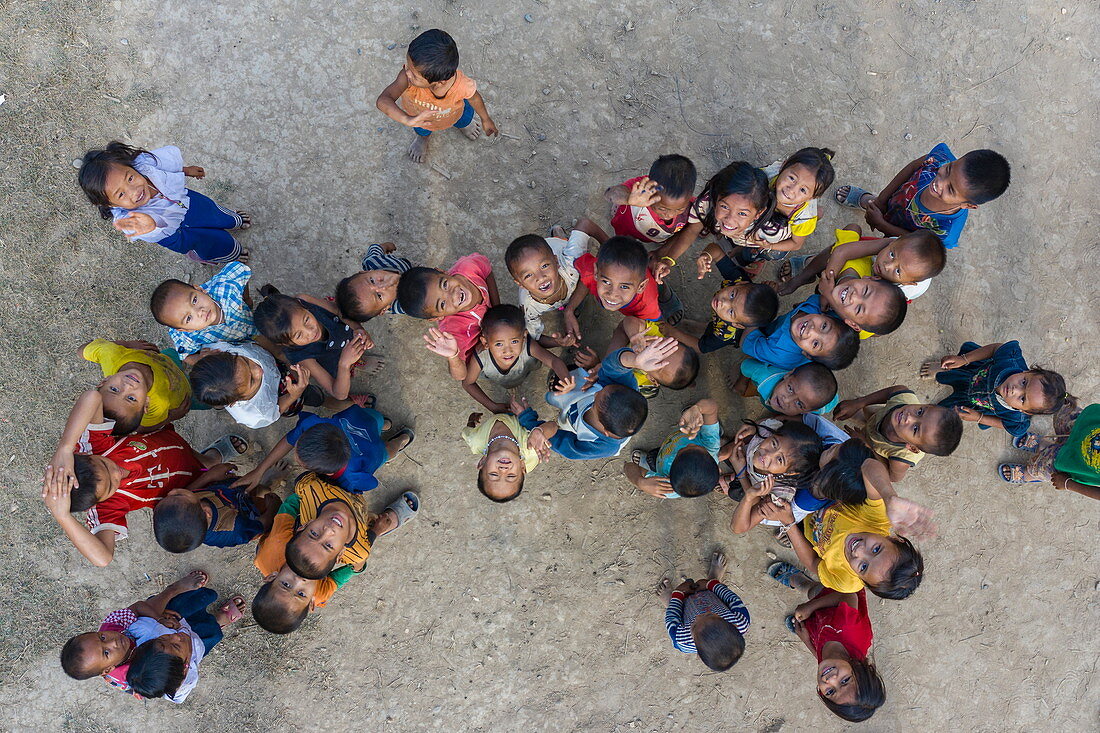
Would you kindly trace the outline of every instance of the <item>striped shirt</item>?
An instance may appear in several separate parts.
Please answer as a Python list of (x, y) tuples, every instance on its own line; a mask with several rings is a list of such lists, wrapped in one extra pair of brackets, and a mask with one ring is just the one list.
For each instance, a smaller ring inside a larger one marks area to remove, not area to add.
[[(361, 266), (362, 271), (375, 270), (383, 270), (403, 274), (412, 268), (411, 262), (405, 258), (386, 253), (381, 244), (370, 244)], [(386, 312), (396, 314), (404, 314), (404, 311), (395, 297)]]
[(169, 328), (169, 334), (181, 359), (197, 352), (207, 345), (218, 342), (239, 343), (252, 340), (258, 332), (254, 324), (252, 310), (244, 300), (244, 293), (252, 274), (251, 268), (240, 262), (231, 262), (223, 267), (218, 273), (198, 287), (209, 295), (221, 308), (223, 316), (222, 322), (196, 331), (188, 331)]
[(685, 653), (697, 653), (691, 625), (699, 615), (706, 613), (715, 613), (736, 628), (742, 634), (747, 632), (750, 622), (749, 612), (737, 594), (718, 581), (711, 578), (705, 590), (687, 596), (681, 591), (674, 591), (666, 611), (665, 621), (666, 629), (676, 649)]

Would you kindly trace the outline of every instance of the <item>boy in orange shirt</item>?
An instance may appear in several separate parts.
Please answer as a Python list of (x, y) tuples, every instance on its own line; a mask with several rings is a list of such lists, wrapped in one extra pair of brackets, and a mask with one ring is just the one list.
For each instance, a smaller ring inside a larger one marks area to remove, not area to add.
[[(406, 62), (394, 82), (385, 88), (376, 101), (377, 108), (392, 119), (413, 128), (417, 136), (407, 152), (413, 162), (420, 163), (424, 161), (432, 132), (453, 127), (459, 129), (471, 140), (479, 138), (483, 128), (488, 136), (498, 135), (498, 130), (488, 113), (475, 81), (458, 69), (459, 53), (453, 38), (445, 31), (434, 28), (421, 34), (409, 44)], [(480, 119), (480, 123), (475, 118), (475, 112)]]

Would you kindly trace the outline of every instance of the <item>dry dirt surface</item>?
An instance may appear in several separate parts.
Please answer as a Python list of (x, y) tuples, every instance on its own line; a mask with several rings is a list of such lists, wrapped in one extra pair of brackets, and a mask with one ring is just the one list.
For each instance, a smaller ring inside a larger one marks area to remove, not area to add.
[[(95, 368), (76, 359), (76, 347), (91, 337), (168, 339), (146, 311), (147, 294), (166, 276), (203, 280), (211, 271), (155, 246), (125, 243), (100, 221), (75, 186), (72, 160), (115, 137), (148, 147), (174, 143), (209, 175), (196, 188), (254, 215), (256, 224), (241, 240), (255, 252), (256, 282), (322, 295), (355, 269), (367, 242), (391, 239), (413, 260), (441, 266), (474, 249), (493, 258), (504, 299), (515, 298), (501, 255), (512, 237), (587, 214), (606, 221), (603, 188), (644, 172), (658, 153), (681, 152), (696, 160), (703, 179), (734, 158), (766, 164), (808, 144), (836, 148), (837, 181), (878, 189), (904, 164), (944, 140), (956, 151), (995, 147), (1013, 162), (1013, 185), (1003, 198), (973, 213), (960, 249), (897, 334), (873, 341), (840, 379), (844, 397), (906, 382), (928, 397), (944, 394), (916, 377), (921, 360), (953, 352), (962, 341), (1021, 340), (1026, 356), (1061, 371), (1084, 400), (1097, 400), (1097, 275), (1099, 13), (1095, 2), (980, 0), (830, 2), (498, 0), (480, 2), (370, 3), (10, 0), (0, 5), (0, 125), (5, 149), (0, 164), (0, 480), (4, 489), (0, 695), (4, 728), (31, 730), (600, 730), (834, 730), (843, 725), (814, 698), (812, 658), (782, 624), (799, 599), (761, 574), (774, 543), (763, 529), (737, 539), (728, 530), (733, 505), (722, 496), (665, 503), (634, 492), (621, 477), (622, 458), (574, 464), (557, 458), (531, 475), (519, 501), (493, 506), (474, 489), (474, 462), (457, 435), (475, 406), (420, 344), (425, 323), (391, 317), (370, 326), (389, 367), (369, 384), (394, 423), (415, 423), (418, 443), (381, 472), (376, 507), (411, 487), (424, 498), (421, 518), (378, 546), (366, 570), (289, 638), (266, 634), (247, 617), (203, 663), (201, 685), (184, 706), (133, 700), (97, 682), (66, 679), (56, 659), (62, 641), (196, 566), (210, 570), (214, 589), (252, 594), (259, 582), (249, 547), (172, 557), (155, 546), (148, 516), (140, 516), (110, 568), (94, 569), (68, 544), (39, 501), (40, 476), (75, 395), (95, 381)], [(888, 703), (862, 730), (1082, 731), (1098, 726), (1098, 504), (1042, 485), (1008, 488), (994, 476), (996, 463), (1014, 455), (1004, 434), (969, 430), (955, 456), (922, 463), (900, 490), (937, 510), (941, 536), (923, 544), (927, 578), (911, 600), (872, 603), (876, 660), (888, 685)], [(408, 40), (431, 26), (451, 31), (505, 138), (472, 143), (456, 133), (436, 134), (430, 168), (402, 158), (412, 134), (374, 110), (374, 98), (399, 70)], [(671, 648), (653, 588), (663, 574), (698, 576), (715, 546), (730, 556), (729, 582), (753, 613), (744, 659), (721, 675)], [(728, 393), (722, 378), (740, 356), (730, 350), (707, 357), (695, 389), (660, 396), (635, 447), (654, 447), (672, 428), (679, 408), (706, 394), (718, 398), (727, 430), (761, 407)], [(188, 416), (178, 428), (200, 448), (231, 425), (224, 413)], [(691, 312), (701, 317), (716, 284), (679, 271), (673, 277)], [(853, 214), (828, 200), (807, 251), (818, 251)], [(285, 421), (260, 433), (245, 469), (291, 425)], [(588, 328), (604, 344), (613, 322), (600, 315)], [(522, 389), (543, 410), (540, 373)]]

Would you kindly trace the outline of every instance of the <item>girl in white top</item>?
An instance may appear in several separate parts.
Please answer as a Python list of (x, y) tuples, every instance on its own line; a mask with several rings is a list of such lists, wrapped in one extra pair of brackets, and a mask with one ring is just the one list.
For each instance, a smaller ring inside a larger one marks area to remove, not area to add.
[(543, 314), (553, 310), (561, 310), (574, 292), (580, 276), (573, 263), (575, 259), (585, 253), (593, 239), (585, 232), (575, 229), (567, 236), (562, 226), (553, 228), (549, 239), (536, 235), (524, 235), (513, 241), (506, 250), (505, 263), (519, 288), (519, 304), (523, 309), (528, 333), (546, 347), (574, 345), (572, 341), (558, 334), (544, 335)]

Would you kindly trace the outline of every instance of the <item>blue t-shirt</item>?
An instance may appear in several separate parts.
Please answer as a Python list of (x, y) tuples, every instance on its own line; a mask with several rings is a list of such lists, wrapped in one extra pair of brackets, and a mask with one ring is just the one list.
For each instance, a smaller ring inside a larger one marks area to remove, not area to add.
[[(668, 436), (658, 452), (655, 471), (647, 471), (646, 476), (668, 477), (674, 460), (680, 451), (690, 445), (697, 445), (703, 447), (717, 462), (719, 451), (721, 447), (721, 428), (719, 423), (703, 424), (695, 438), (691, 438), (679, 431)], [(683, 498), (678, 494), (674, 492), (665, 498)]]
[(822, 314), (820, 296), (815, 293), (786, 314), (778, 318), (767, 326), (748, 333), (742, 340), (742, 351), (748, 356), (775, 367), (790, 370), (812, 361), (802, 351), (790, 334), (792, 318), (801, 313)]
[[(770, 409), (768, 402), (773, 394), (776, 387), (791, 370), (780, 369), (763, 363), (755, 359), (748, 358), (742, 361), (740, 368), (742, 374), (753, 381), (756, 386), (762, 404)], [(839, 404), (839, 392), (826, 405), (811, 412), (819, 414), (828, 414)]]
[(957, 159), (945, 143), (940, 143), (929, 152), (924, 162), (914, 173), (889, 199), (884, 216), (891, 224), (910, 231), (927, 229), (937, 235), (948, 249), (956, 247), (960, 236), (968, 218), (969, 210), (964, 208), (952, 214), (937, 213), (929, 210), (920, 202), (921, 195), (934, 179), (940, 167)]
[(352, 493), (362, 493), (379, 486), (373, 473), (387, 461), (388, 457), (381, 435), (384, 417), (374, 409), (352, 406), (327, 419), (308, 412), (302, 412), (295, 427), (286, 436), (287, 442), (294, 447), (303, 432), (316, 425), (326, 423), (337, 425), (347, 437), (351, 450), (351, 456), (345, 470), (329, 478), (338, 486)]

